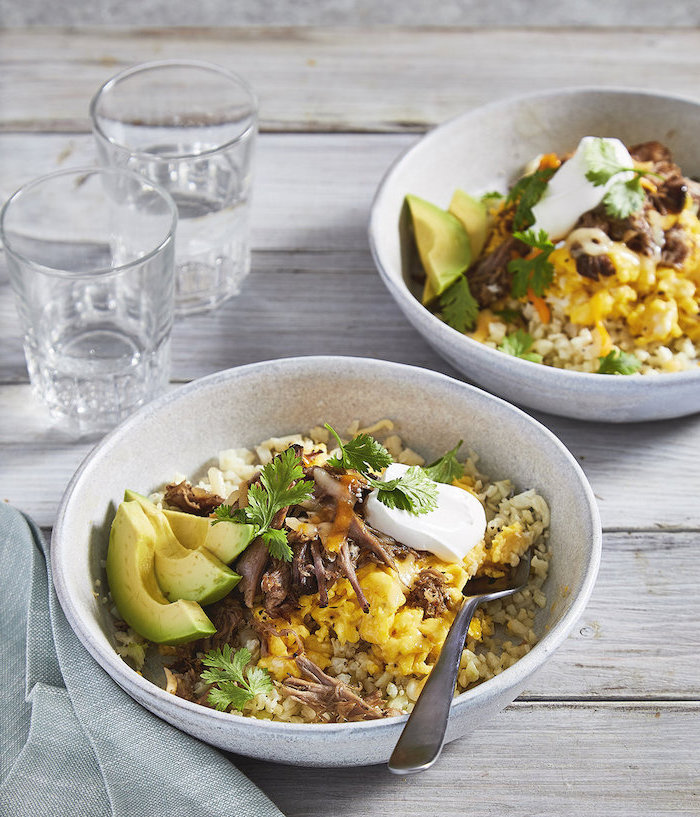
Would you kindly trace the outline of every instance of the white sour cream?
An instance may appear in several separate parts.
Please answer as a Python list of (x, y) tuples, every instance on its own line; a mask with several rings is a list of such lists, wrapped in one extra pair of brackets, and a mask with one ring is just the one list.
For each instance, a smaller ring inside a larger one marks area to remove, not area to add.
[[(415, 549), (428, 551), (447, 562), (461, 562), (469, 551), (483, 539), (486, 528), (486, 516), (481, 502), (467, 491), (451, 485), (436, 483), (438, 488), (438, 508), (426, 514), (414, 515), (407, 511), (388, 507), (378, 500), (376, 490), (371, 493), (365, 502), (365, 517), (372, 527)], [(385, 482), (402, 476), (410, 466), (394, 463), (387, 468), (383, 476)]]
[[(615, 175), (604, 185), (596, 186), (586, 178), (588, 168), (585, 158), (586, 147), (597, 138), (588, 136), (582, 138), (573, 156), (561, 165), (551, 178), (543, 196), (532, 209), (536, 221), (531, 229), (536, 231), (544, 230), (552, 241), (556, 241), (567, 235), (573, 228), (581, 215), (599, 205), (612, 184), (633, 178), (634, 173), (622, 172)], [(606, 138), (605, 141), (611, 145), (620, 164), (625, 167), (634, 167), (634, 161), (622, 142), (615, 138)]]

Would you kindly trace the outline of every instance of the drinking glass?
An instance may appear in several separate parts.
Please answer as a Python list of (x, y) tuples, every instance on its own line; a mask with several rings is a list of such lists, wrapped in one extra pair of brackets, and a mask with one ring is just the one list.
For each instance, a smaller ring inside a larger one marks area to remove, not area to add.
[(182, 315), (211, 309), (238, 292), (250, 268), (249, 215), (253, 151), (257, 129), (257, 102), (254, 92), (240, 76), (223, 68), (203, 62), (167, 60), (136, 65), (116, 75), (102, 86), (91, 102), (90, 112), (101, 165), (130, 167), (167, 189), (177, 204), (179, 219), (176, 241), (176, 313)]
[(147, 179), (129, 170), (82, 168), (61, 171), (27, 183), (7, 201), (0, 214), (0, 237), (5, 247), (9, 273), (22, 328), (25, 355), (33, 391), (46, 403), (52, 416), (71, 433), (84, 436), (107, 431), (129, 413), (163, 390), (169, 379), (170, 357), (170, 333), (173, 319), (175, 206), (170, 196)]

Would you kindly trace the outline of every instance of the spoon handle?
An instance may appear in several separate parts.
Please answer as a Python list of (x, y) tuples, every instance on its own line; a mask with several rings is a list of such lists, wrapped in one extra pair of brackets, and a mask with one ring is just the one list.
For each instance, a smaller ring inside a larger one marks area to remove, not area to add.
[(443, 747), (448, 718), (459, 668), (460, 660), (469, 626), (475, 610), (482, 598), (477, 596), (465, 599), (458, 612), (449, 631), (437, 661), (426, 682), (389, 760), (388, 769), (395, 774), (408, 774), (422, 771), (428, 768), (437, 760)]

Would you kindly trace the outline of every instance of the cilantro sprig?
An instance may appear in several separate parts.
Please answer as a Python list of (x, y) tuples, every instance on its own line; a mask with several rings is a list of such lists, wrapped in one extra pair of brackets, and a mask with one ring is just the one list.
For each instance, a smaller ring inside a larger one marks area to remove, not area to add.
[(303, 479), (303, 469), (299, 458), (294, 449), (290, 447), (276, 456), (272, 461), (263, 467), (258, 481), (248, 488), (248, 506), (234, 510), (224, 504), (215, 510), (216, 521), (231, 521), (252, 524), (255, 528), (255, 537), (260, 536), (273, 557), (286, 561), (291, 561), (293, 553), (288, 543), (286, 531), (270, 527), (278, 511), (288, 506), (299, 504), (311, 496), (314, 485), (313, 481)]
[[(585, 146), (584, 159), (587, 167), (586, 178), (596, 186), (603, 186), (613, 180), (603, 199), (607, 215), (616, 218), (625, 218), (642, 207), (645, 194), (640, 182), (643, 176), (651, 175), (662, 178), (659, 174), (622, 164), (617, 157), (614, 144), (611, 140), (603, 138), (594, 138)], [(614, 181), (614, 177), (622, 174), (633, 173), (632, 177)]]
[(371, 486), (377, 490), (377, 499), (388, 507), (407, 511), (415, 515), (422, 515), (437, 509), (437, 484), (418, 466), (411, 466), (401, 477), (391, 480), (384, 481), (365, 476)]
[(434, 462), (423, 468), (426, 475), (436, 482), (441, 483), (450, 484), (456, 479), (464, 475), (464, 466), (457, 459), (456, 455), (463, 443), (461, 439), (456, 446)]
[(206, 682), (214, 685), (209, 691), (208, 700), (217, 710), (225, 711), (232, 707), (241, 711), (246, 703), (259, 693), (271, 691), (273, 687), (269, 674), (264, 668), (247, 666), (251, 660), (251, 654), (248, 649), (242, 648), (233, 653), (230, 644), (224, 644), (221, 649), (213, 649), (202, 657), (202, 661), (209, 669), (202, 671), (201, 678)]
[(520, 179), (510, 190), (506, 199), (506, 204), (516, 204), (513, 220), (513, 230), (518, 231), (525, 230), (533, 224), (535, 219), (531, 208), (540, 200), (546, 189), (549, 180), (555, 172), (555, 168), (542, 168)]
[(601, 374), (618, 375), (630, 375), (636, 373), (642, 365), (640, 360), (633, 354), (626, 353), (618, 349), (613, 349), (606, 356), (598, 358), (600, 365), (597, 373)]
[(329, 459), (328, 464), (332, 466), (354, 470), (364, 474), (367, 470), (377, 473), (392, 463), (393, 459), (387, 450), (376, 440), (368, 434), (358, 434), (350, 441), (344, 444), (337, 433), (328, 423), (324, 426), (336, 439), (340, 455)]
[(347, 443), (343, 443), (337, 433), (330, 425), (324, 425), (335, 437), (339, 450), (339, 456), (328, 460), (329, 465), (357, 470), (377, 492), (378, 500), (389, 507), (405, 510), (415, 515), (422, 515), (437, 508), (437, 485), (420, 467), (413, 466), (397, 479), (384, 481), (372, 476), (394, 462), (389, 452), (378, 441), (366, 434), (359, 434)]
[(548, 257), (554, 249), (554, 245), (544, 230), (539, 230), (536, 234), (533, 229), (525, 232), (517, 231), (513, 233), (514, 237), (536, 250), (536, 254), (531, 258), (520, 258), (512, 259), (508, 264), (507, 269), (512, 276), (511, 293), (514, 298), (524, 297), (530, 288), (538, 296), (542, 296), (545, 290), (552, 283), (554, 268)]
[(541, 363), (543, 358), (540, 354), (529, 351), (533, 344), (533, 338), (528, 333), (521, 329), (519, 329), (507, 336), (498, 347), (498, 350), (522, 359), (537, 363)]
[(474, 328), (479, 312), (479, 304), (471, 293), (466, 277), (461, 276), (441, 294), (439, 302), (441, 315), (444, 322), (461, 333), (467, 332)]

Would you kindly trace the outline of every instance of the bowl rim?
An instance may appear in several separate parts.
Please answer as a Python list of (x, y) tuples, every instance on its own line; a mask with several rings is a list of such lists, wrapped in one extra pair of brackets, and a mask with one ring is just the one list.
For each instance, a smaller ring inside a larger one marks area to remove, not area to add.
[(381, 200), (390, 181), (415, 152), (426, 149), (425, 145), (448, 130), (461, 127), (463, 123), (487, 113), (509, 108), (522, 103), (564, 97), (574, 97), (581, 94), (632, 97), (636, 96), (691, 105), (700, 109), (700, 100), (638, 88), (621, 86), (592, 86), (582, 85), (515, 95), (474, 107), (439, 124), (423, 134), (419, 140), (400, 153), (393, 161), (383, 175), (372, 199), (367, 225), (367, 229), (371, 255), (385, 285), (395, 299), (417, 318), (427, 321), (429, 331), (436, 333), (445, 344), (464, 343), (464, 349), (500, 370), (505, 368), (524, 377), (539, 372), (541, 376), (551, 378), (552, 385), (559, 385), (562, 389), (577, 388), (586, 384), (600, 386), (605, 382), (614, 395), (628, 394), (631, 385), (644, 384), (656, 384), (657, 389), (677, 386), (681, 383), (700, 381), (700, 367), (679, 372), (660, 372), (646, 376), (637, 374), (623, 377), (564, 369), (537, 363), (505, 354), (469, 337), (444, 323), (418, 301), (409, 289), (401, 275), (396, 276), (384, 265), (378, 245), (378, 213)]
[(513, 412), (543, 435), (570, 466), (591, 525), (592, 536), (579, 593), (557, 624), (545, 632), (529, 652), (504, 671), (453, 698), (450, 715), (465, 709), (472, 698), (483, 697), (486, 702), (515, 687), (529, 677), (566, 638), (587, 605), (596, 580), (602, 553), (602, 530), (598, 507), (591, 487), (579, 463), (555, 434), (524, 411), (489, 393), (451, 377), (428, 369), (376, 359), (347, 356), (302, 356), (263, 361), (231, 368), (202, 377), (162, 395), (127, 418), (90, 451), (71, 478), (61, 499), (51, 541), (51, 568), (55, 589), (62, 609), (70, 625), (83, 645), (104, 671), (126, 691), (134, 689), (169, 711), (192, 715), (203, 720), (214, 729), (229, 728), (260, 729), (266, 734), (343, 736), (355, 731), (370, 734), (377, 730), (400, 727), (408, 718), (407, 714), (374, 720), (333, 724), (303, 724), (251, 718), (218, 711), (174, 696), (139, 674), (120, 658), (110, 644), (106, 650), (93, 642), (91, 634), (78, 614), (68, 591), (63, 565), (69, 552), (68, 544), (62, 535), (73, 502), (93, 463), (106, 454), (134, 427), (149, 416), (201, 389), (216, 389), (223, 383), (265, 372), (270, 369), (305, 366), (308, 372), (323, 366), (327, 370), (357, 371), (357, 368), (398, 372), (458, 388), (472, 398), (490, 403), (499, 411)]

